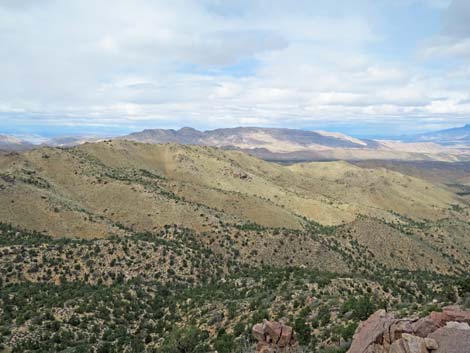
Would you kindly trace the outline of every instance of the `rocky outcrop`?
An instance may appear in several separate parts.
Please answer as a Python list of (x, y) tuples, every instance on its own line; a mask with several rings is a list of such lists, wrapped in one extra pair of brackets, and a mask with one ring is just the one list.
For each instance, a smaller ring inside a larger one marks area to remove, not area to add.
[(470, 353), (470, 328), (467, 323), (467, 327), (452, 327), (453, 325), (446, 324), (446, 327), (440, 328), (434, 332), (430, 334), (430, 338), (434, 339), (437, 343), (438, 347), (431, 352), (436, 353)]
[(293, 328), (278, 322), (264, 320), (264, 323), (255, 324), (252, 329), (253, 336), (258, 342), (256, 348), (256, 352), (261, 353), (286, 353), (295, 352), (298, 345)]
[(394, 315), (383, 310), (379, 310), (358, 326), (348, 353), (470, 353), (470, 311), (466, 311), (457, 306), (444, 307), (442, 312), (432, 312), (429, 316), (419, 319), (396, 319)]
[(351, 353), (367, 352), (366, 347), (383, 346), (388, 338), (388, 334), (394, 321), (393, 316), (382, 309), (373, 314), (369, 319), (361, 323), (358, 328), (354, 337), (350, 350)]

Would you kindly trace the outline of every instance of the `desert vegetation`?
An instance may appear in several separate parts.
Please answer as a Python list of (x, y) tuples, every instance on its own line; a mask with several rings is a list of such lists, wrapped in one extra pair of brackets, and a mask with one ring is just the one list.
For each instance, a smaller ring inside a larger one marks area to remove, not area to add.
[(400, 314), (422, 316), (446, 304), (458, 302), (469, 306), (470, 228), (467, 199), (443, 183), (382, 169), (358, 167), (345, 162), (281, 165), (264, 162), (241, 153), (206, 147), (167, 145), (156, 146), (123, 141), (107, 141), (68, 149), (48, 148), (2, 156), (0, 167), (0, 198), (5, 207), (0, 208), (0, 347), (5, 352), (252, 352), (254, 343), (251, 327), (265, 319), (287, 322), (293, 327), (305, 352), (345, 352), (359, 323), (380, 307)]

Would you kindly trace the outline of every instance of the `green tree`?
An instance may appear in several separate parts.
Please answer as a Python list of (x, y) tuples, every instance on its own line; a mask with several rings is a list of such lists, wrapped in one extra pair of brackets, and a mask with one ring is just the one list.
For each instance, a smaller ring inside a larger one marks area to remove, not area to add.
[(193, 326), (182, 328), (174, 328), (169, 337), (165, 341), (162, 346), (161, 353), (206, 353), (209, 349), (207, 343), (208, 333), (197, 328)]

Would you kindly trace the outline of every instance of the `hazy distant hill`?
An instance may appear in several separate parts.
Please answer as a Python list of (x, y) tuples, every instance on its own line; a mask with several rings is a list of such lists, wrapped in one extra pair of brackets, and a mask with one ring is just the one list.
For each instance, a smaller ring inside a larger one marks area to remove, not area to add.
[[(262, 159), (289, 162), (298, 161), (345, 160), (353, 161), (358, 160), (453, 161), (466, 161), (470, 159), (469, 141), (465, 140), (460, 132), (459, 142), (447, 143), (449, 146), (442, 145), (440, 140), (434, 141), (431, 136), (417, 138), (413, 140), (403, 141), (359, 139), (341, 133), (322, 131), (311, 131), (295, 129), (247, 127), (230, 128), (201, 131), (188, 127), (177, 130), (169, 129), (149, 129), (114, 138), (118, 140), (127, 140), (154, 144), (171, 143), (217, 147), (243, 151)], [(11, 137), (3, 136), (5, 147), (0, 150), (19, 151), (47, 146), (56, 147), (72, 147), (87, 143), (93, 143), (103, 141), (107, 137), (87, 136), (60, 136), (48, 139), (39, 144), (31, 143)]]
[(203, 145), (242, 150), (262, 159), (270, 160), (291, 161), (338, 160), (392, 159), (401, 160), (432, 160), (453, 161), (469, 159), (469, 155), (455, 149), (449, 149), (431, 142), (417, 143), (407, 143), (396, 141), (372, 140), (362, 140), (339, 133), (290, 129), (247, 127), (241, 127), (201, 131), (191, 128), (183, 128), (179, 130), (151, 129), (127, 135), (119, 138), (135, 141), (149, 143), (160, 143), (173, 142), (183, 144)]
[(41, 146), (60, 147), (71, 147), (79, 145), (85, 143), (89, 142), (89, 143), (102, 141), (106, 137), (84, 136), (60, 136), (58, 137), (52, 138), (41, 144)]
[(445, 145), (459, 145), (470, 146), (470, 124), (466, 124), (465, 126), (436, 131), (422, 134), (412, 137), (413, 140), (418, 141), (425, 141), (432, 142)]
[(88, 136), (60, 136), (52, 138), (41, 138), (39, 142), (33, 139), (29, 140), (28, 138), (19, 138), (9, 135), (0, 135), (0, 151), (17, 152), (45, 147), (71, 147), (87, 143), (99, 142), (107, 138), (104, 137)]
[(344, 135), (293, 129), (246, 127), (230, 128), (202, 131), (187, 127), (177, 130), (151, 129), (140, 132), (133, 133), (123, 137), (126, 139), (150, 143), (162, 143), (169, 142), (225, 147), (252, 148), (268, 148), (273, 151), (286, 152), (288, 151), (309, 149), (313, 147), (328, 147), (335, 148), (339, 147), (350, 148), (360, 148), (371, 145), (375, 147), (376, 143), (372, 141), (364, 141)]
[(2, 135), (0, 135), (0, 151), (21, 151), (33, 148), (35, 146), (34, 145), (28, 142), (18, 138), (10, 136)]

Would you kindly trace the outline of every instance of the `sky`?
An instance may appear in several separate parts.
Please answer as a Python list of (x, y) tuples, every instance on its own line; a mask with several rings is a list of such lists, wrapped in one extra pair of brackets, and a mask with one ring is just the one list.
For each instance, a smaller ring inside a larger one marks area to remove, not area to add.
[(257, 126), (333, 130), (360, 136), (397, 136), (463, 125), (470, 122), (470, 0), (296, 0), (171, 0), (0, 0), (0, 133), (23, 135), (119, 134), (149, 128), (176, 128), (187, 126), (203, 129), (239, 126)]

